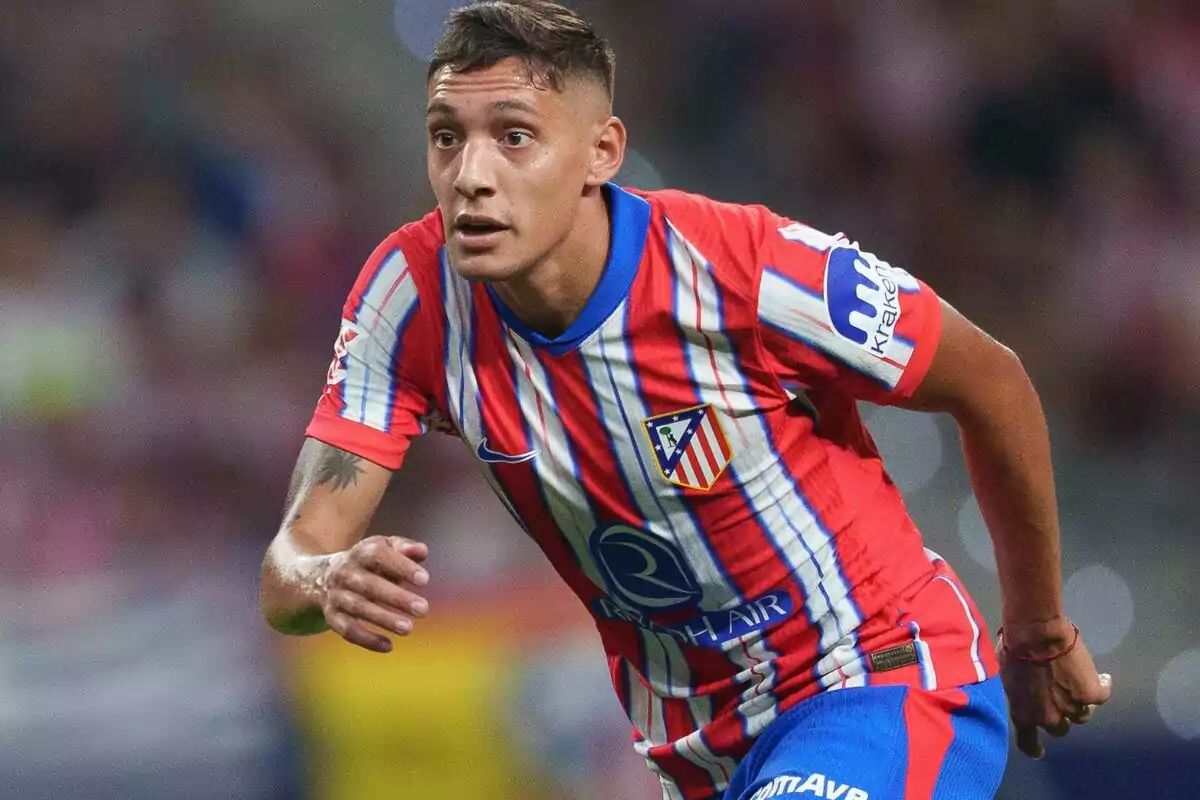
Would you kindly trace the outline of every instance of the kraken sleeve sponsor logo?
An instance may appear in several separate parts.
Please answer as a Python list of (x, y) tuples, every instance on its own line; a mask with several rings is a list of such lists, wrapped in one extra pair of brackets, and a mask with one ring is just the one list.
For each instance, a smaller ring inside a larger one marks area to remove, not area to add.
[(832, 327), (840, 336), (881, 359), (886, 357), (888, 346), (894, 337), (897, 325), (901, 317), (900, 293), (919, 289), (919, 284), (907, 273), (853, 247), (835, 247), (827, 255), (824, 291), (826, 306)]
[(682, 643), (694, 646), (718, 648), (743, 636), (767, 629), (790, 617), (794, 608), (792, 598), (785, 592), (773, 592), (731, 608), (708, 612), (682, 622), (663, 624), (650, 619), (644, 611), (623, 607), (609, 598), (600, 598), (595, 602), (594, 611), (598, 617), (609, 620), (627, 622), (657, 633), (672, 636)]
[(653, 611), (664, 611), (696, 605), (703, 592), (684, 556), (672, 542), (648, 532), (618, 524), (599, 528), (590, 537), (590, 548), (612, 595), (637, 608)]

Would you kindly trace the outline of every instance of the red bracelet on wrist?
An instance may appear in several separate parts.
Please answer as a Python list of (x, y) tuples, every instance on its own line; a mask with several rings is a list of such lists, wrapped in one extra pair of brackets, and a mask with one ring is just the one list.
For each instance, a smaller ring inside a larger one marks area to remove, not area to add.
[(1070, 644), (1063, 650), (1056, 654), (1048, 656), (1036, 656), (1014, 652), (1008, 647), (1006, 642), (1003, 638), (1003, 627), (999, 628), (997, 632), (1001, 639), (1001, 643), (1004, 651), (1008, 656), (1016, 660), (1029, 663), (1049, 663), (1071, 653), (1078, 643), (1080, 636), (1080, 631), (1078, 627), (1072, 623), (1071, 626), (1074, 632), (1073, 638)]

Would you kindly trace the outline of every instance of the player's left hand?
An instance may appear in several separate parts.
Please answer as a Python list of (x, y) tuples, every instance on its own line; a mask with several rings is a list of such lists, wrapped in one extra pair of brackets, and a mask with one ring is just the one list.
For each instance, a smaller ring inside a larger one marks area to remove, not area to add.
[(1020, 634), (1002, 633), (997, 644), (1002, 680), (1007, 695), (1016, 732), (1017, 747), (1028, 756), (1039, 760), (1046, 752), (1040, 740), (1039, 727), (1055, 738), (1066, 736), (1072, 726), (1089, 722), (1098, 707), (1109, 700), (1112, 688), (1111, 675), (1098, 673), (1091, 655), (1076, 628), (1063, 619), (1065, 627), (1055, 639), (1066, 643), (1061, 653), (1047, 652), (1023, 642)]

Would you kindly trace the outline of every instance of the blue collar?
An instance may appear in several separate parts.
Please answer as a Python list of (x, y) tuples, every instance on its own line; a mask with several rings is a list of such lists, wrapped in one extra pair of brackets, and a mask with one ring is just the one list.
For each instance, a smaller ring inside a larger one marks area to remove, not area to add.
[(561, 355), (577, 347), (605, 321), (626, 297), (637, 273), (643, 254), (650, 224), (651, 210), (647, 201), (625, 191), (611, 181), (602, 188), (608, 200), (611, 228), (609, 254), (600, 280), (580, 313), (565, 332), (554, 338), (548, 338), (530, 328), (506, 306), (489, 283), (487, 289), (502, 319), (515, 332), (534, 347), (544, 348), (552, 355)]

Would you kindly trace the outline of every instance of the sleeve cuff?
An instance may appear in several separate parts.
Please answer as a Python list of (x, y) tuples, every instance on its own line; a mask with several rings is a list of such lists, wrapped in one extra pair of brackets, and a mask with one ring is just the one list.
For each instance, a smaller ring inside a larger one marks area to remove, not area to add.
[(896, 400), (907, 400), (912, 396), (923, 381), (931, 366), (940, 343), (942, 328), (942, 315), (941, 300), (931, 288), (921, 283), (921, 293), (933, 299), (926, 306), (920, 339), (911, 359), (905, 369), (900, 381), (895, 388), (893, 395)]
[(366, 425), (352, 421), (318, 410), (314, 415), (305, 432), (307, 436), (359, 456), (390, 470), (398, 470), (402, 464), (410, 443), (409, 438), (386, 433)]

